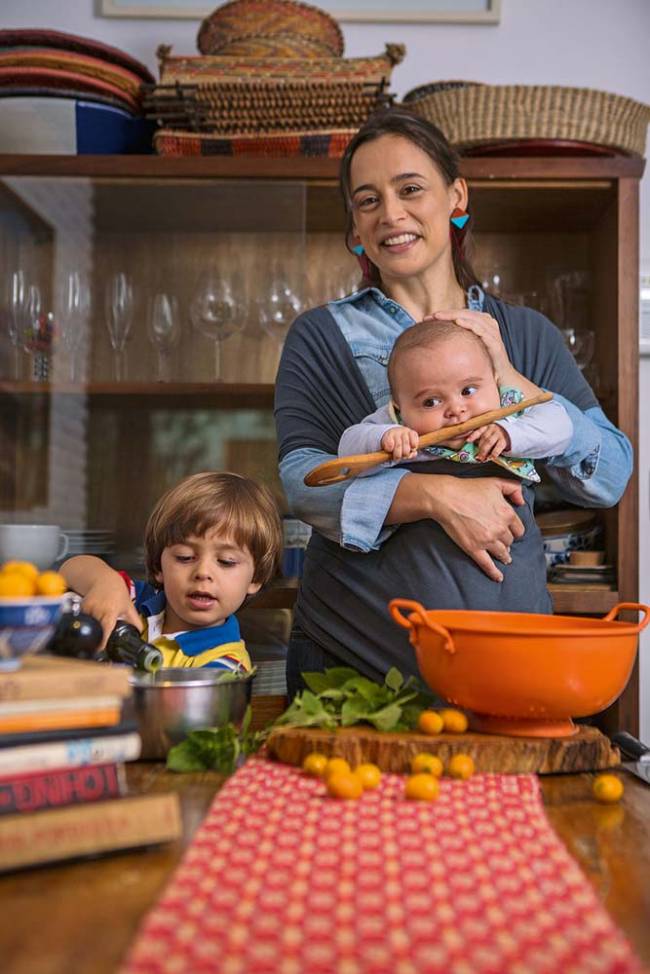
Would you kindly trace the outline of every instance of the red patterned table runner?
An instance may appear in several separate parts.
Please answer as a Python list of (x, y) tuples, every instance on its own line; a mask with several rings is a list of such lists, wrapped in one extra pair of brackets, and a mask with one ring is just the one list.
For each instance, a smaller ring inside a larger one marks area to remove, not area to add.
[(354, 802), (329, 799), (322, 783), (286, 766), (253, 758), (223, 786), (163, 897), (146, 918), (124, 968), (125, 974), (591, 974), (636, 974), (644, 969), (598, 900), (596, 894), (547, 821), (535, 775), (477, 775), (465, 782), (442, 779), (440, 800), (431, 804), (403, 799), (404, 777), (385, 774), (379, 789)]

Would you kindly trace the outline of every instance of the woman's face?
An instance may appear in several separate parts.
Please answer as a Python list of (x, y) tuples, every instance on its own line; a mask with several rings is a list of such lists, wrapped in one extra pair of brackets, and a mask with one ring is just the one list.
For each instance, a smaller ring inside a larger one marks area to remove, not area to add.
[(422, 275), (434, 267), (443, 267), (453, 274), (450, 235), (450, 215), (456, 207), (465, 208), (467, 200), (466, 184), (461, 178), (449, 186), (428, 154), (402, 135), (384, 135), (359, 147), (351, 161), (350, 180), (354, 231), (370, 259), (378, 268), (384, 282)]

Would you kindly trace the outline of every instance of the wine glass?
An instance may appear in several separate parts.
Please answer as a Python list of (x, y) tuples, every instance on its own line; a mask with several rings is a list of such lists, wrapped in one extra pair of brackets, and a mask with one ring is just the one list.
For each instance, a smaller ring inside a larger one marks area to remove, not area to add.
[(267, 291), (257, 300), (257, 310), (260, 326), (266, 333), (282, 345), (290, 326), (302, 309), (302, 301), (299, 295), (289, 284), (287, 273), (281, 264), (275, 264), (272, 269), (270, 282)]
[(13, 373), (14, 379), (19, 379), (21, 375), (21, 351), (23, 347), (24, 322), (27, 309), (27, 299), (28, 285), (24, 270), (18, 269), (13, 272), (9, 280), (7, 310), (7, 333), (14, 350)]
[(71, 271), (65, 277), (62, 286), (60, 298), (60, 335), (62, 343), (68, 352), (70, 363), (70, 380), (74, 382), (76, 377), (76, 362), (78, 350), (83, 336), (84, 328), (87, 322), (90, 309), (90, 290), (87, 283), (78, 271)]
[(131, 280), (125, 272), (118, 272), (109, 279), (106, 286), (105, 301), (106, 322), (110, 340), (114, 355), (114, 378), (118, 381), (123, 380), (125, 373), (125, 363), (124, 350), (131, 331), (134, 309), (134, 292)]
[(56, 336), (55, 329), (55, 320), (52, 312), (43, 312), (42, 307), (42, 300), (40, 288), (34, 284), (29, 284), (26, 292), (23, 312), (20, 317), (21, 337), (23, 347), (27, 353), (31, 355), (31, 378), (36, 381), (46, 381), (50, 374), (50, 356)]
[(219, 273), (214, 267), (202, 274), (198, 282), (195, 295), (190, 304), (190, 318), (194, 327), (202, 334), (215, 341), (215, 379), (221, 379), (221, 343), (243, 329), (246, 313), (242, 281), (238, 273), (234, 272), (227, 277)]
[(158, 380), (163, 381), (170, 381), (170, 351), (177, 343), (180, 336), (180, 323), (178, 301), (176, 297), (164, 292), (157, 292), (151, 299), (149, 311), (149, 337), (152, 343), (156, 347), (158, 359), (157, 366)]

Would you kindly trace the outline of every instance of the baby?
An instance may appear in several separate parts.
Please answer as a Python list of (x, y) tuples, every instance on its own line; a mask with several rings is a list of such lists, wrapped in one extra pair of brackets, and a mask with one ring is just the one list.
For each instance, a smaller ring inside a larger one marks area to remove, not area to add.
[(488, 350), (480, 337), (452, 322), (425, 320), (405, 330), (395, 342), (388, 365), (388, 377), (392, 400), (359, 423), (345, 430), (339, 444), (339, 456), (346, 456), (383, 450), (392, 455), (392, 463), (443, 458), (465, 463), (493, 461), (527, 481), (540, 482), (532, 461), (563, 453), (572, 438), (573, 425), (564, 407), (554, 399), (482, 427), (470, 433), (418, 451), (419, 435), (463, 422), (482, 413), (521, 401), (523, 397), (519, 390), (500, 388)]
[(214, 667), (251, 670), (251, 664), (234, 612), (276, 574), (282, 543), (282, 529), (275, 501), (268, 489), (238, 474), (203, 472), (188, 477), (161, 496), (147, 522), (144, 541), (147, 581), (133, 580), (125, 573), (114, 570), (98, 557), (83, 555), (68, 559), (60, 569), (70, 588), (84, 597), (83, 609), (101, 622), (105, 641), (119, 618), (135, 624), (144, 639), (162, 650), (164, 667)]

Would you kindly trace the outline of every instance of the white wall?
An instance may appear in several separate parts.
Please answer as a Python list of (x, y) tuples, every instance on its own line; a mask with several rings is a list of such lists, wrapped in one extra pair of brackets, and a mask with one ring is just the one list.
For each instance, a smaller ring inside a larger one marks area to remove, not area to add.
[[(411, 88), (429, 81), (460, 78), (491, 83), (539, 83), (594, 87), (650, 103), (650, 0), (502, 0), (501, 23), (497, 26), (483, 26), (344, 23), (347, 56), (366, 56), (381, 53), (387, 41), (403, 42), (407, 48), (406, 60), (394, 70), (393, 89), (400, 97)], [(195, 41), (199, 21), (103, 18), (95, 14), (93, 0), (67, 0), (64, 4), (47, 0), (0, 0), (1, 27), (41, 26), (78, 33), (122, 48), (146, 63), (156, 73), (155, 49), (161, 43), (172, 44), (176, 54), (196, 54)], [(641, 362), (641, 445), (639, 453), (641, 530), (641, 600), (650, 601), (650, 357)], [(650, 177), (647, 173), (641, 184), (641, 264), (644, 273), (650, 274)], [(650, 744), (650, 634), (642, 645), (641, 733)], [(400, 0), (406, 8), (409, 0)]]

